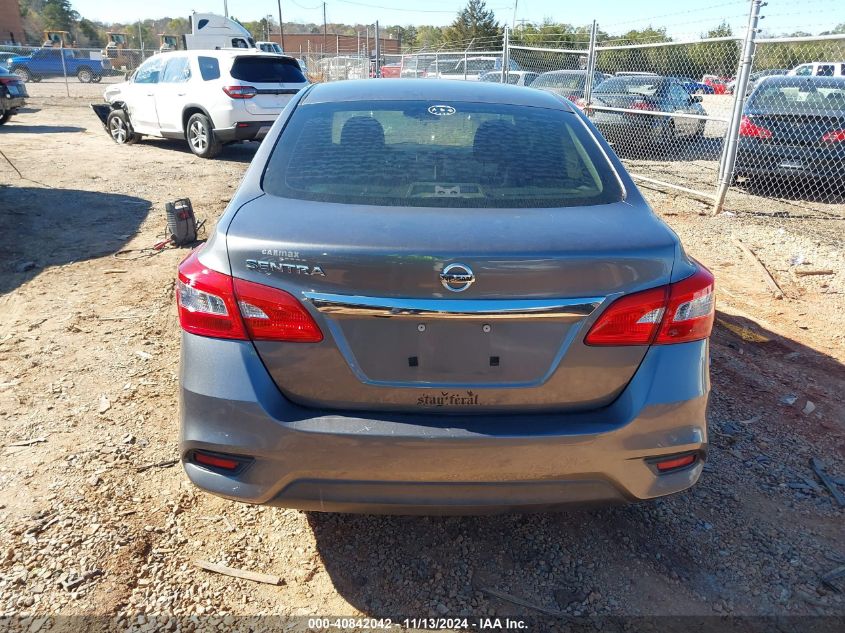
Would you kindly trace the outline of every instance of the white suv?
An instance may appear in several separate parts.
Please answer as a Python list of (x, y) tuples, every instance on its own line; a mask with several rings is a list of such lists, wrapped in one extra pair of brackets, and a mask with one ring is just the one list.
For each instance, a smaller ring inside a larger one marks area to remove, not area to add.
[(845, 62), (813, 62), (800, 65), (791, 70), (786, 74), (794, 76), (818, 76), (841, 77), (845, 76)]
[(143, 63), (126, 82), (109, 87), (103, 94), (108, 105), (93, 106), (114, 141), (119, 144), (134, 143), (142, 135), (186, 139), (193, 153), (204, 158), (212, 158), (219, 153), (223, 144), (246, 140), (260, 140), (268, 131), (286, 104), (307, 82), (296, 60), (290, 57), (245, 50), (227, 50), (175, 51), (156, 55)]

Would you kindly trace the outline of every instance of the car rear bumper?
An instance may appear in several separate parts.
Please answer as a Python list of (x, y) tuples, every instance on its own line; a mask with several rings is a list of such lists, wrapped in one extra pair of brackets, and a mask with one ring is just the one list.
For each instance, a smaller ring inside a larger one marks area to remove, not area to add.
[(25, 106), (25, 99), (24, 95), (19, 97), (0, 97), (0, 106), (1, 104), (4, 111), (13, 110)]
[(645, 115), (639, 116), (631, 116), (622, 114), (597, 112), (590, 118), (601, 134), (612, 144), (631, 145), (656, 145), (666, 140), (670, 118)]
[[(631, 502), (679, 492), (693, 485), (700, 476), (707, 449), (706, 408), (709, 390), (707, 341), (651, 348), (631, 383), (611, 406), (585, 413), (482, 416), (443, 416), (326, 411), (301, 407), (286, 399), (271, 379), (251, 343), (219, 340), (183, 334), (180, 389), (181, 411), (181, 457), (189, 479), (204, 490), (233, 500), (311, 510), (405, 514), (466, 514), (552, 507), (565, 504)], [(252, 461), (236, 475), (210, 470), (191, 461), (195, 449), (249, 457)], [(659, 475), (651, 458), (694, 452), (700, 457), (690, 468)]]
[(227, 142), (263, 139), (269, 131), (274, 122), (272, 119), (267, 121), (261, 121), (239, 122), (229, 127), (215, 129), (214, 133), (218, 140), (225, 143)]
[(738, 175), (761, 177), (832, 179), (835, 183), (841, 178), (842, 166), (845, 161), (845, 147), (841, 148), (820, 149), (812, 147), (779, 145), (748, 139), (741, 139), (738, 147), (735, 170)]

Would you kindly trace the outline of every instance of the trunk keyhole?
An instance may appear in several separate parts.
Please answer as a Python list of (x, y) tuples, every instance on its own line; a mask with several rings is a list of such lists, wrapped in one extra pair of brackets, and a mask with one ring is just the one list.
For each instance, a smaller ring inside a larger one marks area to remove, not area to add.
[(409, 367), (417, 367), (418, 365), (418, 357), (416, 356), (410, 356), (412, 357), (408, 357), (408, 363)]
[(489, 361), (490, 366), (494, 367), (498, 367), (500, 363), (500, 360), (498, 356), (490, 356)]

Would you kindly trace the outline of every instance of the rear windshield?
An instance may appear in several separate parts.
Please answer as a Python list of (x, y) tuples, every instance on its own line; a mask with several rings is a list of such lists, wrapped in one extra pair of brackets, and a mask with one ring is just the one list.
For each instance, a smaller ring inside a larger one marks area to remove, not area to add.
[(787, 113), (794, 114), (808, 113), (822, 111), (838, 111), (845, 116), (845, 80), (830, 79), (821, 81), (808, 79), (797, 79), (787, 83), (771, 80), (763, 81), (753, 93), (747, 107), (758, 110), (782, 110)]
[(559, 110), (485, 103), (409, 101), (364, 101), (302, 105), (296, 109), (274, 148), (265, 171), (263, 183), (265, 192), (287, 198), (343, 203), (417, 207), (551, 207), (609, 203), (623, 199), (619, 181), (593, 137), (575, 114)]
[(579, 90), (585, 86), (586, 80), (586, 75), (577, 73), (571, 73), (551, 74), (541, 74), (532, 84), (532, 87), (539, 88), (548, 87), (552, 87), (564, 89)]
[(231, 71), (231, 76), (239, 80), (252, 83), (304, 83), (306, 80), (295, 60), (282, 57), (239, 57), (234, 61)]
[(615, 94), (635, 94), (647, 96), (651, 96), (655, 94), (659, 88), (662, 82), (662, 78), (645, 76), (636, 76), (632, 77), (620, 77), (609, 79), (600, 83), (596, 88), (594, 92), (598, 93)]

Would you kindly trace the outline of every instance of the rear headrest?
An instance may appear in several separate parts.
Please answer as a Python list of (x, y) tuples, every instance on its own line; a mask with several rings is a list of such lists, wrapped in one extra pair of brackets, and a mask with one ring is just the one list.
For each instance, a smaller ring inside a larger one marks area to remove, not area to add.
[(500, 120), (490, 120), (480, 124), (475, 133), (473, 144), (473, 154), (480, 161), (488, 162), (501, 161), (507, 153), (513, 153), (518, 137), (516, 128), (512, 123)]
[(340, 146), (349, 145), (360, 147), (363, 145), (373, 148), (383, 147), (385, 143), (384, 132), (382, 125), (376, 119), (366, 116), (354, 116), (345, 122), (341, 131)]

